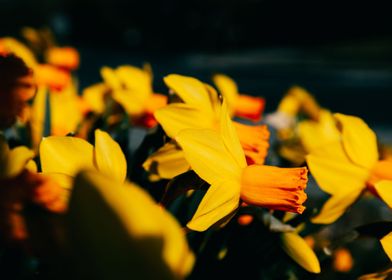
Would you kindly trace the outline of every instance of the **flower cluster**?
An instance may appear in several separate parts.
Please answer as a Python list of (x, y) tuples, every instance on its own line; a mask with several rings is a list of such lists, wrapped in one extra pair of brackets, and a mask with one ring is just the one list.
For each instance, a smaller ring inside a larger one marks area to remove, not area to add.
[[(356, 264), (348, 245), (360, 236), (375, 237), (381, 244), (378, 254), (386, 261), (392, 257), (392, 227), (389, 221), (360, 225), (346, 231), (337, 242), (322, 230), (339, 223), (339, 218), (347, 216), (351, 205), (362, 197), (383, 201), (392, 208), (392, 161), (385, 147), (378, 144), (376, 135), (361, 118), (330, 111), (321, 107), (306, 89), (297, 86), (290, 88), (274, 112), (264, 115), (265, 100), (261, 97), (241, 94), (234, 80), (223, 74), (212, 76), (210, 85), (193, 77), (175, 74), (162, 77), (167, 90), (158, 94), (153, 89), (153, 72), (149, 63), (141, 68), (125, 64), (114, 68), (104, 66), (100, 69), (101, 81), (79, 91), (75, 71), (80, 61), (77, 49), (57, 45), (48, 31), (25, 28), (23, 32), (25, 44), (11, 37), (0, 38), (0, 73), (9, 73), (0, 76), (1, 119), (0, 158), (0, 239), (2, 252), (0, 266), (10, 256), (12, 264), (3, 273), (13, 276), (22, 271), (26, 275), (59, 273), (65, 277), (161, 279), (205, 278), (217, 273), (228, 276), (239, 272), (248, 279), (262, 274), (264, 279), (299, 279), (330, 270), (348, 274)], [(132, 145), (128, 134), (144, 131), (144, 140), (137, 148)], [(16, 139), (10, 139), (8, 132), (16, 127), (23, 132)], [(330, 196), (323, 203), (312, 194), (324, 192)], [(244, 273), (237, 264), (241, 261), (247, 262), (249, 269)], [(40, 265), (30, 268), (26, 260), (33, 260)], [(307, 185), (311, 176), (317, 183)]]

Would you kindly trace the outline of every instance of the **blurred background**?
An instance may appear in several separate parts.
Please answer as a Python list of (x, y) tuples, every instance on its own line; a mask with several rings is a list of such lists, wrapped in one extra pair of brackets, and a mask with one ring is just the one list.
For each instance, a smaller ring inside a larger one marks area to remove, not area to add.
[(22, 0), (0, 0), (0, 36), (18, 36), (23, 26), (41, 27), (48, 26), (53, 30), (59, 43), (63, 45), (72, 45), (78, 48), (81, 54), (81, 66), (79, 70), (80, 86), (85, 87), (99, 80), (99, 68), (104, 65), (135, 64), (140, 66), (145, 60), (152, 64), (155, 76), (156, 91), (165, 91), (161, 77), (172, 72), (194, 76), (208, 82), (214, 72), (224, 72), (236, 80), (241, 92), (267, 97), (267, 111), (273, 111), (283, 94), (292, 84), (300, 85), (311, 91), (322, 105), (332, 110), (361, 116), (372, 125), (384, 126), (392, 122), (391, 106), (392, 102), (392, 21), (385, 3), (378, 1), (360, 3), (356, 1), (335, 1), (229, 0), (155, 0), (134, 1), (116, 0), (40, 0), (36, 1)]

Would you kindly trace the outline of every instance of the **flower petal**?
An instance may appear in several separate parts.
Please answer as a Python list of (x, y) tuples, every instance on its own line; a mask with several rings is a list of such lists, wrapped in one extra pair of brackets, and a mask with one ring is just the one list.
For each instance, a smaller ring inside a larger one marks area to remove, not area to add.
[(175, 143), (169, 142), (162, 147), (150, 156), (143, 164), (144, 169), (148, 171), (153, 174), (157, 175), (161, 178), (166, 179), (170, 179), (189, 170), (191, 165), (186, 161), (184, 153)]
[[(355, 190), (343, 193), (339, 193), (338, 195), (334, 195), (330, 198), (328, 200), (323, 206), (321, 210), (317, 216), (311, 219), (312, 223), (321, 224), (327, 224), (335, 222), (338, 218), (342, 216), (346, 210), (351, 204), (355, 202), (362, 192), (362, 190)], [(339, 187), (339, 185), (336, 186)], [(332, 176), (334, 175), (329, 175)]]
[(104, 66), (104, 67), (101, 68), (100, 72), (103, 79), (105, 83), (106, 84), (113, 90), (117, 90), (122, 88), (122, 86), (120, 81), (115, 72), (112, 68)]
[(234, 159), (241, 168), (245, 168), (247, 165), (244, 152), (242, 147), (236, 130), (232, 121), (229, 116), (228, 107), (225, 100), (222, 105), (221, 111), (220, 122), (220, 130), (222, 138), (227, 150), (230, 151)]
[(93, 146), (85, 140), (76, 137), (54, 136), (47, 137), (42, 140), (40, 146), (40, 152), (41, 168), (44, 173), (62, 173), (73, 177), (81, 168), (95, 168), (93, 161)]
[(230, 115), (232, 115), (234, 111), (235, 104), (239, 96), (238, 89), (238, 88), (234, 80), (227, 76), (222, 74), (217, 74), (212, 77), (214, 83), (218, 89), (221, 94), (222, 94), (227, 101), (229, 108)]
[(211, 111), (211, 104), (209, 94), (206, 88), (203, 83), (196, 79), (191, 77), (183, 76), (175, 74), (172, 74), (165, 77), (164, 81), (168, 87), (174, 91), (186, 104), (192, 105), (202, 110), (206, 110)]
[(392, 260), (392, 232), (383, 237), (380, 241), (383, 248), (388, 257)]
[(376, 183), (375, 186), (374, 186), (377, 192), (377, 193), (386, 204), (391, 208), (392, 208), (392, 181), (390, 180), (384, 180)]
[(197, 210), (192, 219), (187, 225), (187, 227), (193, 230), (198, 231), (204, 231), (217, 222), (227, 216), (239, 207), (239, 195), (240, 187), (238, 183), (227, 181), (221, 183), (217, 185), (211, 185), (199, 205)]
[(356, 164), (360, 166), (364, 167), (368, 169), (372, 168), (378, 159), (378, 154), (377, 141), (375, 133), (371, 130), (363, 120), (357, 117), (345, 115), (337, 113), (338, 114), (334, 114), (335, 118), (339, 121), (342, 127), (342, 139), (345, 151), (346, 151), (350, 159)]
[(353, 164), (347, 159), (339, 142), (335, 143), (331, 143), (323, 147), (318, 148), (311, 154), (306, 157), (307, 163), (312, 174), (322, 190), (330, 194), (339, 194), (339, 193), (362, 190), (365, 186), (366, 182), (369, 177), (369, 171)]
[(220, 185), (225, 181), (234, 181), (239, 182), (242, 174), (242, 168), (227, 149), (220, 136), (217, 132), (205, 129), (187, 129), (180, 132), (176, 139), (182, 148), (186, 158), (195, 172), (203, 179), (212, 185)]
[(204, 114), (199, 110), (192, 105), (177, 103), (175, 104), (171, 104), (163, 108), (156, 111), (154, 115), (157, 120), (161, 125), (169, 137), (174, 138), (179, 134), (182, 130), (192, 128), (192, 129), (199, 128), (213, 128), (214, 121), (215, 120)]
[(103, 173), (107, 175), (115, 178), (121, 182), (125, 181), (127, 169), (127, 163), (124, 155), (118, 143), (112, 139), (110, 135), (107, 133), (98, 129), (95, 132), (95, 144), (94, 155), (98, 170)]
[(35, 154), (33, 151), (24, 146), (20, 146), (10, 150), (8, 150), (8, 146), (3, 146), (7, 148), (1, 150), (2, 155), (1, 156), (2, 159), (0, 165), (0, 177), (10, 178), (16, 176), (22, 172), (33, 158), (34, 158)]
[(125, 273), (141, 279), (152, 279), (161, 278), (165, 279), (182, 278), (191, 271), (194, 258), (187, 244), (185, 236), (179, 224), (169, 213), (158, 207), (149, 195), (140, 188), (132, 184), (123, 184), (113, 182), (110, 178), (96, 172), (84, 171), (76, 177), (68, 214), (73, 236), (72, 245), (83, 251), (83, 268), (96, 274), (103, 278), (121, 278)]
[(285, 252), (297, 263), (302, 267), (308, 271), (312, 273), (320, 273), (320, 264), (317, 257), (314, 252), (305, 241), (305, 240), (296, 233), (289, 232), (281, 234), (282, 247)]

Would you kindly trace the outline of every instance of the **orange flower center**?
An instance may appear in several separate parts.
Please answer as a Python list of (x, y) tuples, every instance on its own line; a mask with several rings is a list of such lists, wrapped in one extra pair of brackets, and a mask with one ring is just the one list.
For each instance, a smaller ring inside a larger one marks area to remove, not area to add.
[(283, 168), (268, 166), (252, 165), (245, 168), (242, 175), (241, 184), (241, 199), (248, 204), (250, 204), (271, 209), (285, 211), (300, 213), (304, 211), (305, 207), (302, 205), (307, 198), (307, 196), (304, 191), (306, 187), (308, 170), (304, 167), (300, 168)]

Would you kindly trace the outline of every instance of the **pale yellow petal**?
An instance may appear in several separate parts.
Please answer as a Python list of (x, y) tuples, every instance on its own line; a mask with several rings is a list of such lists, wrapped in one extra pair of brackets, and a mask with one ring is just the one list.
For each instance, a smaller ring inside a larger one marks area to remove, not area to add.
[(186, 160), (183, 151), (179, 147), (179, 146), (172, 142), (168, 142), (162, 147), (154, 153), (148, 157), (148, 158), (143, 164), (144, 169), (148, 171), (152, 174), (158, 175), (161, 178), (166, 179), (170, 179), (189, 170), (190, 166)]
[(134, 97), (137, 95), (133, 92), (128, 90), (123, 89), (119, 89), (114, 91), (113, 90), (112, 96), (114, 100), (124, 107), (125, 111), (131, 116), (135, 115), (139, 115), (141, 114), (145, 111), (146, 105), (144, 101)]
[(93, 161), (93, 146), (83, 139), (72, 137), (52, 136), (43, 139), (40, 145), (40, 152), (41, 168), (44, 173), (62, 173), (73, 177), (81, 168), (95, 168)]
[(310, 153), (316, 149), (331, 142), (335, 142), (340, 140), (340, 133), (336, 126), (335, 120), (330, 112), (326, 110), (321, 110), (319, 113), (319, 121), (307, 120), (303, 121), (298, 124), (298, 130), (299, 136), (304, 147), (307, 152)]
[(392, 208), (392, 181), (388, 180), (382, 180), (384, 181), (377, 182), (374, 186), (378, 194), (385, 203), (391, 208)]
[(357, 117), (340, 114), (334, 114), (335, 118), (339, 121), (342, 131), (342, 139), (345, 150), (352, 161), (356, 164), (365, 168), (370, 169), (376, 163), (378, 159), (378, 155), (377, 140), (375, 133), (371, 130), (363, 120)]
[(240, 191), (240, 185), (235, 182), (224, 181), (219, 184), (215, 185), (211, 185), (199, 205), (191, 221), (187, 225), (187, 227), (193, 230), (198, 231), (204, 231), (217, 222), (230, 214), (239, 207)]
[(311, 154), (305, 157), (311, 173), (322, 190), (330, 194), (335, 194), (352, 191), (355, 192), (364, 188), (369, 177), (369, 171), (353, 164), (346, 158), (339, 143), (335, 144), (332, 143), (316, 150)]
[(175, 74), (172, 74), (165, 77), (164, 81), (168, 87), (174, 91), (186, 104), (192, 105), (199, 109), (210, 110), (211, 106), (209, 94), (206, 88), (203, 83), (196, 79), (191, 77), (183, 76)]
[(185, 157), (195, 172), (204, 180), (213, 185), (220, 185), (225, 181), (234, 181), (239, 182), (242, 174), (242, 168), (234, 159), (231, 154), (227, 149), (220, 136), (217, 132), (205, 129), (186, 129), (179, 133), (176, 139), (184, 151)]
[[(359, 190), (356, 191), (354, 190), (349, 192), (344, 193), (340, 193), (329, 198), (327, 202), (323, 206), (319, 214), (311, 220), (313, 223), (320, 224), (329, 224), (334, 222), (343, 215), (347, 208), (356, 201), (363, 191)], [(336, 187), (341, 187), (339, 185)]]
[(238, 89), (238, 88), (234, 80), (227, 76), (222, 74), (217, 74), (213, 76), (213, 81), (219, 91), (227, 101), (229, 107), (229, 111), (231, 115), (233, 114), (234, 110), (235, 104), (239, 96)]
[(320, 264), (318, 258), (314, 252), (305, 241), (305, 240), (296, 233), (289, 232), (281, 234), (282, 247), (285, 252), (297, 263), (302, 267), (308, 271), (312, 273), (320, 273)]
[(227, 104), (224, 99), (221, 110), (220, 125), (220, 130), (224, 144), (226, 145), (226, 149), (231, 152), (231, 154), (234, 159), (241, 168), (245, 168), (247, 165), (244, 152), (237, 134), (237, 131), (234, 126), (232, 121), (229, 116)]
[(107, 133), (98, 129), (95, 132), (95, 143), (94, 156), (98, 170), (103, 173), (116, 179), (121, 182), (125, 180), (126, 176), (127, 168), (127, 163), (124, 155), (118, 143), (112, 139), (110, 135)]
[(391, 261), (392, 261), (392, 232), (384, 236), (380, 241), (382, 246), (385, 252)]
[(215, 120), (207, 115), (203, 114), (200, 110), (191, 105), (185, 104), (175, 103), (177, 104), (172, 104), (158, 110), (153, 114), (157, 120), (161, 125), (165, 131), (168, 136), (172, 138), (176, 137), (181, 131), (185, 129), (208, 128), (213, 129)]
[(132, 98), (138, 100), (138, 102), (145, 102), (148, 98), (149, 95), (153, 93), (152, 86), (152, 82), (151, 77), (149, 73), (139, 68), (132, 66), (128, 65), (124, 65), (119, 67), (115, 70), (116, 75), (125, 86), (126, 90), (132, 91)]

